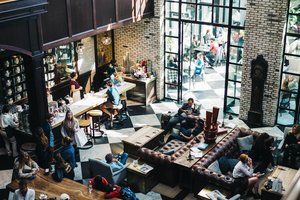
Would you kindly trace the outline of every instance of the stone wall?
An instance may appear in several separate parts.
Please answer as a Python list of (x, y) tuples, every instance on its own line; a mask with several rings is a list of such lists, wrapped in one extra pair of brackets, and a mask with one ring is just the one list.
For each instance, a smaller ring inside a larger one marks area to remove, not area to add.
[(283, 45), (283, 36), (287, 10), (288, 6), (288, 0), (275, 1), (265, 0), (248, 0), (247, 4), (245, 34), (245, 41), (243, 63), (243, 68), (241, 90), (240, 113), (240, 119), (247, 120), (250, 107), (251, 97), (251, 86), (252, 84), (250, 76), (251, 68), (251, 61), (257, 57), (257, 55), (262, 54), (269, 64), (267, 78), (264, 88), (263, 112), (263, 124), (271, 126), (275, 125), (278, 96), (278, 92), (280, 85), (280, 78), (282, 57)]
[(163, 33), (164, 33), (163, 29), (162, 18), (160, 18), (163, 12), (162, 6), (163, 4), (163, 0), (154, 0), (155, 12), (155, 16), (151, 18), (147, 18), (123, 27), (114, 30), (115, 46), (115, 58), (119, 66), (123, 66), (123, 58), (128, 51), (130, 60), (134, 63), (138, 60), (146, 59), (152, 61), (153, 70), (157, 77), (157, 94), (159, 99), (163, 98)]

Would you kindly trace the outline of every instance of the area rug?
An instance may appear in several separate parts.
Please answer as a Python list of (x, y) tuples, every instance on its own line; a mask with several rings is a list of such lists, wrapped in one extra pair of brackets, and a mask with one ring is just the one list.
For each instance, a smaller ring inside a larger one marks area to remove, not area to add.
[(153, 189), (152, 187), (152, 191), (160, 194), (169, 198), (174, 199), (175, 199), (175, 198), (182, 190), (178, 185), (174, 187), (173, 188), (164, 184), (161, 183), (157, 184)]

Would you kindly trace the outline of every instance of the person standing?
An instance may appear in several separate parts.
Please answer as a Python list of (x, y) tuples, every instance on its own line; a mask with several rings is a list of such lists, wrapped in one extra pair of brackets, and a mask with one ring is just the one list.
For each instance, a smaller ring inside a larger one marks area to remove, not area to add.
[(52, 114), (47, 114), (46, 117), (46, 121), (42, 128), (43, 128), (45, 134), (48, 139), (49, 143), (48, 142), (49, 154), (49, 162), (52, 162), (54, 160), (53, 155), (55, 143), (55, 139), (52, 128), (52, 124), (54, 120), (54, 115)]
[(71, 110), (67, 110), (65, 118), (63, 122), (62, 121), (61, 132), (62, 136), (65, 137), (67, 136), (71, 138), (75, 144), (76, 146), (75, 133), (80, 129), (78, 120), (74, 117), (72, 112)]
[[(291, 131), (289, 131), (289, 132), (285, 138), (283, 147), (284, 153), (283, 160), (283, 164), (291, 167), (295, 167), (297, 155), (300, 150), (300, 125), (296, 124), (294, 125), (293, 126)], [(289, 166), (289, 162), (290, 160), (290, 164)]]
[[(69, 163), (72, 169), (73, 171), (76, 166), (77, 168), (77, 166), (75, 158), (75, 150), (72, 144), (73, 140), (69, 137), (67, 136), (62, 139), (62, 146), (58, 151), (61, 155), (65, 162)], [(71, 176), (68, 178), (72, 179), (75, 178)]]
[(71, 77), (70, 84), (70, 95), (73, 99), (73, 102), (77, 102), (77, 101), (81, 100), (81, 96), (80, 92), (83, 88), (81, 87), (77, 81), (78, 76), (76, 72), (72, 72), (70, 76)]
[[(2, 114), (0, 117), (0, 133), (4, 140), (8, 156), (10, 156), (17, 157), (18, 155), (17, 146), (15, 136), (15, 127), (16, 129), (19, 125), (19, 124), (16, 118), (11, 114), (9, 105), (4, 105), (2, 109)], [(11, 151), (10, 145), (11, 143), (12, 149)]]
[(23, 179), (21, 179), (19, 183), (19, 189), (16, 190), (13, 197), (13, 200), (35, 200), (35, 191), (33, 189), (29, 189), (27, 186), (27, 180)]
[(37, 130), (36, 140), (37, 148), (38, 161), (40, 166), (45, 169), (48, 168), (49, 168), (49, 141), (45, 134), (44, 130), (40, 127)]
[[(107, 90), (106, 94), (108, 98), (106, 102), (105, 103), (101, 105), (101, 110), (105, 113), (109, 115), (112, 120), (117, 114), (118, 114), (115, 108), (120, 104), (120, 96), (119, 92), (113, 85), (111, 81), (107, 81), (106, 86), (107, 84)], [(107, 110), (109, 109), (113, 109), (113, 113)]]
[(116, 61), (115, 60), (111, 60), (111, 61), (109, 65), (106, 74), (107, 72), (107, 78), (110, 78), (112, 74), (113, 75), (116, 71), (115, 66), (116, 65)]

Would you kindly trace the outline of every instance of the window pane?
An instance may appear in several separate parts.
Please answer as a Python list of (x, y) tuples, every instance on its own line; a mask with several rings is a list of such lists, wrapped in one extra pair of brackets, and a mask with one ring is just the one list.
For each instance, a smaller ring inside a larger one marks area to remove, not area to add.
[(244, 45), (244, 30), (238, 29), (232, 29), (231, 32), (231, 45), (234, 45), (243, 47)]
[(178, 99), (178, 87), (176, 86), (165, 84), (165, 91), (166, 89), (165, 94), (165, 95), (168, 99), (169, 98), (176, 100)]
[(235, 26), (239, 26), (243, 27), (244, 25), (245, 20), (246, 10), (237, 9), (233, 9), (232, 12), (232, 25)]
[(227, 100), (226, 111), (229, 112), (237, 114), (239, 114), (240, 104), (240, 100), (228, 97), (227, 96)]
[(228, 24), (229, 16), (228, 18), (229, 14), (229, 9), (227, 8), (219, 7), (215, 7), (214, 10), (214, 23), (224, 24)]
[(230, 56), (229, 61), (233, 63), (237, 63), (242, 64), (243, 52), (243, 48), (231, 47), (230, 48)]
[(281, 85), (281, 89), (287, 92), (289, 91), (290, 92), (298, 92), (299, 76), (292, 75), (288, 74), (283, 74), (282, 84)]
[(285, 52), (290, 54), (299, 55), (300, 55), (300, 39), (296, 37), (287, 36), (286, 41), (286, 47)]
[(178, 53), (178, 38), (165, 37), (166, 51), (171, 52)]
[(199, 5), (197, 9), (198, 9), (198, 15), (197, 20), (199, 21), (206, 22), (210, 22), (212, 21), (211, 17), (212, 19), (212, 8), (209, 6), (205, 6)]
[(229, 6), (229, 0), (215, 0), (214, 3), (214, 5), (227, 6)]
[(241, 84), (237, 82), (232, 81), (228, 81), (227, 96), (235, 97), (240, 98), (240, 94)]
[(178, 73), (177, 69), (166, 69), (168, 68), (165, 69), (166, 83), (174, 84), (178, 84)]
[(178, 3), (170, 2), (166, 2), (166, 6), (165, 11), (166, 9), (165, 16), (165, 17), (170, 18), (178, 19), (179, 17), (179, 5)]
[(288, 20), (288, 27), (287, 32), (290, 33), (296, 33), (300, 34), (300, 21), (299, 16), (293, 15), (289, 15)]
[(178, 68), (179, 65), (178, 60), (178, 56), (176, 54), (172, 54), (166, 53), (165, 56), (165, 66), (169, 68), (179, 69)]
[(166, 20), (165, 28), (166, 30), (166, 35), (169, 36), (178, 36), (178, 21)]
[(300, 61), (300, 57), (290, 56), (285, 56), (283, 71), (286, 72), (294, 73), (296, 74), (300, 74), (300, 64), (299, 66)]
[(212, 0), (198, 0), (198, 3), (203, 3), (212, 4)]
[(246, 5), (247, 1), (245, 0), (233, 0), (233, 7), (247, 8), (246, 7)]
[(289, 12), (295, 14), (300, 14), (299, 3), (299, 1), (297, 0), (292, 0), (290, 1)]
[(192, 3), (196, 3), (196, 0), (182, 0), (182, 2)]
[(237, 81), (241, 81), (242, 70), (242, 66), (238, 65), (230, 64), (229, 67), (229, 72), (228, 77), (230, 80)]
[(277, 123), (280, 124), (287, 126), (292, 126), (294, 123), (295, 112), (293, 111), (289, 111), (284, 109), (278, 108), (278, 112)]
[(181, 9), (182, 14), (181, 15), (182, 19), (193, 20), (195, 20), (196, 6), (197, 5), (190, 4), (186, 4), (182, 3), (182, 9), (181, 7), (182, 11)]

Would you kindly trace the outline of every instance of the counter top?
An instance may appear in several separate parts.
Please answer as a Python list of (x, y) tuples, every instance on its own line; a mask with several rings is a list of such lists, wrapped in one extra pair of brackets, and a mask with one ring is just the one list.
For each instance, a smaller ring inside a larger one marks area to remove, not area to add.
[[(106, 93), (107, 89), (103, 89), (96, 93), (92, 94), (90, 94), (90, 93), (86, 95), (87, 97), (70, 105), (69, 107), (75, 117), (77, 117), (94, 108), (102, 104), (107, 101), (107, 97), (103, 97)], [(120, 94), (124, 93), (136, 87), (136, 84), (123, 81), (120, 86), (116, 86)], [(52, 127), (55, 128), (59, 126), (61, 124), (65, 117), (65, 113), (59, 113), (55, 118), (52, 124)]]

